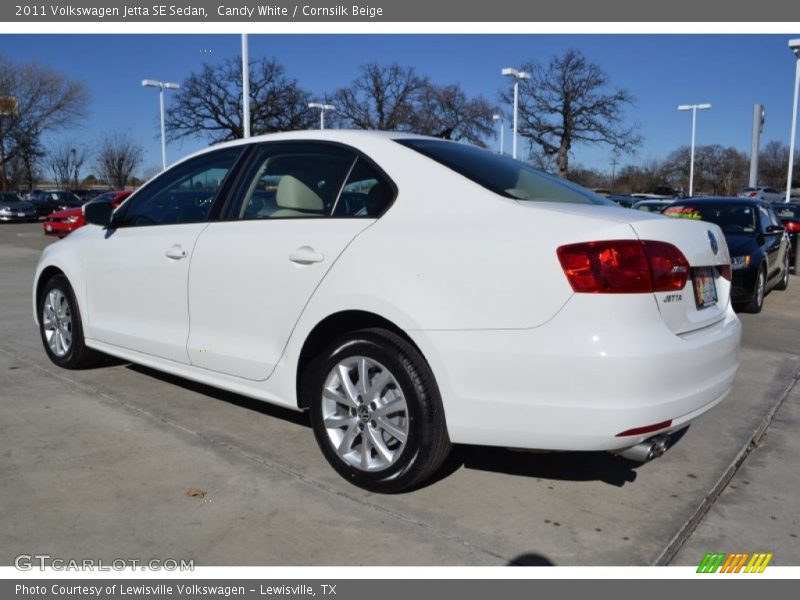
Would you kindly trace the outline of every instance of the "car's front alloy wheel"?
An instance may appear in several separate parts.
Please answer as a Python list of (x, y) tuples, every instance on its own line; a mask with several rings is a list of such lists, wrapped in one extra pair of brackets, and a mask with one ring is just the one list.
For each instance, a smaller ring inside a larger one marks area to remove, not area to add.
[(311, 397), (311, 414), (316, 438), (326, 458), (343, 477), (359, 486), (378, 492), (399, 492), (424, 482), (442, 465), (450, 449), (440, 397), (430, 368), (416, 349), (400, 336), (382, 329), (367, 329), (349, 334), (329, 347), (318, 362), (309, 379), (314, 391)]
[(66, 277), (60, 274), (52, 277), (44, 284), (39, 299), (39, 316), (40, 334), (44, 348), (51, 361), (59, 366), (70, 369), (85, 368), (96, 364), (101, 355), (85, 346), (80, 314), (74, 293)]

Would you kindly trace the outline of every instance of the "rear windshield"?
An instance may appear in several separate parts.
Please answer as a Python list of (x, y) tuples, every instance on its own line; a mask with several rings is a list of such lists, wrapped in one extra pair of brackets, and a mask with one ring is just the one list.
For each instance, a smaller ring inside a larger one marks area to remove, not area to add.
[(615, 206), (613, 203), (587, 189), (543, 172), (514, 159), (466, 144), (446, 141), (423, 139), (402, 139), (397, 142), (420, 153), (493, 192), (506, 197), (522, 201), (546, 201)]
[(668, 216), (709, 222), (719, 225), (723, 232), (731, 234), (742, 233), (753, 233), (757, 231), (756, 212), (756, 207), (749, 204), (685, 204), (676, 206), (670, 206), (664, 210), (663, 214)]
[(779, 219), (784, 220), (800, 220), (800, 205), (786, 205), (782, 206), (779, 204), (773, 204), (773, 209), (777, 215)]

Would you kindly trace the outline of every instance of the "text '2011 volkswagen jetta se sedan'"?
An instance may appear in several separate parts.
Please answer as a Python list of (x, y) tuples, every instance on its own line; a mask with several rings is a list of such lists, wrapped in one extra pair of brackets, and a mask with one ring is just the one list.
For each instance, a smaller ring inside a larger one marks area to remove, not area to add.
[(148, 182), (115, 210), (108, 204), (86, 205), (87, 226), (44, 250), (36, 272), (32, 302), (46, 353), (57, 365), (76, 369), (90, 364), (100, 352), (279, 405), (310, 412), (315, 436), (327, 460), (347, 480), (374, 491), (393, 492), (420, 485), (442, 465), (453, 443), (556, 450), (658, 451), (665, 434), (681, 428), (720, 401), (729, 392), (739, 361), (740, 324), (730, 305), (730, 257), (719, 227), (614, 207), (591, 192), (515, 161), (468, 145), (412, 135), (341, 130), (277, 134), (218, 145), (189, 157)]

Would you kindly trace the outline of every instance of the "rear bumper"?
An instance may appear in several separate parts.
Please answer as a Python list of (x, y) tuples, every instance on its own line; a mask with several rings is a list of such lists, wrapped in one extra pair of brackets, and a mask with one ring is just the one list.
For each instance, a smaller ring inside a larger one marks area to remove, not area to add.
[[(449, 433), (453, 442), (550, 450), (613, 450), (631, 446), (658, 433), (679, 429), (719, 402), (729, 393), (739, 362), (740, 322), (729, 305), (721, 322), (689, 334), (675, 335), (664, 325), (652, 296), (635, 294), (628, 298), (575, 295), (556, 317), (541, 327), (527, 330), (455, 331), (409, 331), (431, 364), (442, 393)], [(623, 431), (671, 420), (671, 426), (639, 436), (616, 437)]]

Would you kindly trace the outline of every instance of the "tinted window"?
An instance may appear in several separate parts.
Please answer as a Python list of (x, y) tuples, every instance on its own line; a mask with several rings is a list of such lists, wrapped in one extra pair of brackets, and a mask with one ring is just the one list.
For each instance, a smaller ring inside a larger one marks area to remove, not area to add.
[(334, 145), (308, 143), (263, 144), (248, 169), (234, 216), (240, 219), (258, 219), (320, 217), (330, 215), (355, 158), (354, 152)]
[(359, 158), (353, 167), (340, 195), (333, 212), (334, 216), (351, 217), (375, 217), (380, 215), (392, 201), (394, 195), (393, 190), (386, 180), (364, 158)]
[(778, 217), (782, 220), (796, 220), (800, 219), (800, 206), (786, 205), (777, 205), (774, 207)]
[(749, 204), (685, 204), (667, 207), (663, 212), (666, 216), (706, 221), (719, 225), (723, 232), (731, 234), (742, 233), (755, 233), (758, 229), (756, 218), (756, 207)]
[(547, 201), (588, 204), (609, 205), (614, 206), (611, 202), (585, 188), (542, 172), (519, 161), (462, 143), (423, 139), (401, 139), (398, 143), (415, 150), (480, 185), (500, 195), (522, 201)]
[(122, 219), (122, 226), (160, 225), (200, 222), (205, 220), (220, 187), (242, 151), (241, 147), (233, 147), (208, 153), (182, 163), (170, 169), (138, 192), (125, 204)]

